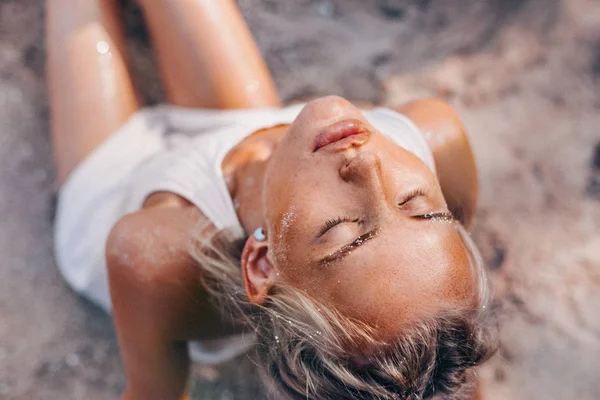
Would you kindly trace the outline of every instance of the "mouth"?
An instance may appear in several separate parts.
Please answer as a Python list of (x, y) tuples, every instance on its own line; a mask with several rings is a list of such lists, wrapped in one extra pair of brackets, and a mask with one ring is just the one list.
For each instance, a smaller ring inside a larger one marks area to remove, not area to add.
[(365, 123), (357, 119), (346, 119), (328, 126), (315, 137), (315, 141), (313, 147), (313, 152), (336, 143), (340, 143), (340, 145), (351, 145), (355, 142), (360, 142), (360, 145), (369, 139), (371, 133)]

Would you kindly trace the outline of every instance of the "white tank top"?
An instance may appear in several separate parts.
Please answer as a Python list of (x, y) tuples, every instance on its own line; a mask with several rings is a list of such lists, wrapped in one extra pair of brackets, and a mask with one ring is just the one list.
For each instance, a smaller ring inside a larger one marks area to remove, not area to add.
[[(291, 124), (305, 105), (301, 104), (284, 108), (244, 110), (188, 110), (169, 107), (161, 122), (165, 124), (163, 143), (164, 148), (154, 156), (135, 173), (136, 178), (131, 185), (125, 208), (134, 211), (140, 208), (147, 197), (156, 191), (166, 191), (174, 193), (186, 199), (196, 206), (218, 229), (230, 228), (233, 234), (242, 237), (244, 231), (239, 221), (222, 172), (222, 162), (228, 152), (242, 140), (257, 130), (283, 124)], [(362, 111), (370, 123), (377, 129), (400, 146), (416, 155), (435, 173), (435, 166), (433, 156), (425, 138), (415, 124), (402, 114), (386, 108), (376, 108)]]

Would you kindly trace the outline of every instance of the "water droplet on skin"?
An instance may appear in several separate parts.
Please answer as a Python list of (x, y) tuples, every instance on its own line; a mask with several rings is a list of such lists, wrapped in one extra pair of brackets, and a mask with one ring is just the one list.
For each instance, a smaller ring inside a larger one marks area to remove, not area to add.
[(254, 80), (253, 79), (246, 87), (246, 91), (249, 93), (256, 93), (259, 89), (260, 85), (258, 81)]
[(101, 54), (107, 54), (110, 49), (108, 42), (104, 41), (98, 41), (96, 45), (97, 52)]

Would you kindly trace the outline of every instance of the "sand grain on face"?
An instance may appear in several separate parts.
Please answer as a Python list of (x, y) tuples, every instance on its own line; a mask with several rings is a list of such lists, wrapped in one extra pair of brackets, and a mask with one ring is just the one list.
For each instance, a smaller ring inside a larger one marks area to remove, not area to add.
[(291, 205), (287, 211), (283, 213), (276, 235), (276, 241), (273, 245), (275, 259), (282, 263), (283, 266), (287, 266), (289, 261), (287, 255), (291, 247), (289, 241), (289, 233), (292, 226), (296, 219), (296, 210), (294, 205)]

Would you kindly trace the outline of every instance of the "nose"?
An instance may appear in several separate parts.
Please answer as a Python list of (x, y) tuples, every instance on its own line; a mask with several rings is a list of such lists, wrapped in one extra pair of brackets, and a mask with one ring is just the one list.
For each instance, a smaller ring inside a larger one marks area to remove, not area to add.
[(361, 151), (346, 164), (341, 167), (339, 172), (342, 179), (348, 182), (351, 182), (375, 188), (376, 187), (381, 190), (383, 181), (382, 177), (381, 160), (378, 155), (367, 151)]
[(386, 180), (383, 170), (382, 161), (380, 157), (376, 154), (368, 151), (362, 151), (340, 168), (339, 173), (341, 178), (345, 181), (354, 185), (360, 191), (362, 196), (368, 203), (369, 209), (374, 212), (382, 212), (387, 209), (395, 209), (395, 203), (394, 186), (391, 182)]

